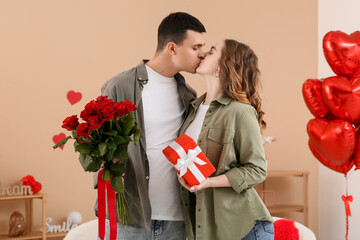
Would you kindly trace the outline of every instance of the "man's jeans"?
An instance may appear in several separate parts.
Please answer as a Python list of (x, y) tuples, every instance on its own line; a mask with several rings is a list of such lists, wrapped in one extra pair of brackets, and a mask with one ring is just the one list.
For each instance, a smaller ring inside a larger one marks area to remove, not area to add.
[(241, 240), (273, 240), (274, 238), (274, 226), (272, 222), (264, 221), (256, 221), (256, 223), (255, 225), (249, 233)]
[[(183, 221), (169, 221), (155, 220), (151, 220), (151, 228), (149, 232), (144, 228), (138, 228), (126, 225), (124, 226), (117, 222), (117, 240), (185, 240), (185, 225)], [(109, 221), (110, 220), (106, 219), (105, 228), (106, 232), (105, 235), (105, 239), (108, 240), (110, 239), (110, 230)], [(98, 236), (98, 240), (100, 239)]]

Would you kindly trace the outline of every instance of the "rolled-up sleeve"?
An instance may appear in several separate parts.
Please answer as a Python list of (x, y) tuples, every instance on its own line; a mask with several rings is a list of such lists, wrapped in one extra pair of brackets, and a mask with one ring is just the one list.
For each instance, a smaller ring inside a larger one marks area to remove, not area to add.
[(241, 113), (237, 113), (235, 124), (234, 146), (237, 157), (237, 167), (232, 168), (225, 173), (234, 190), (239, 193), (250, 187), (260, 183), (265, 180), (267, 172), (267, 162), (265, 156), (259, 124), (258, 125), (257, 114), (254, 108), (251, 107)]

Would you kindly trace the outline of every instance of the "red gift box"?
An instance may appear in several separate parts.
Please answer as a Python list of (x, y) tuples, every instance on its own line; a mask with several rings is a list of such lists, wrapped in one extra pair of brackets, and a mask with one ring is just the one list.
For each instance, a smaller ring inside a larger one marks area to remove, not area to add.
[(213, 173), (217, 170), (214, 167), (193, 139), (185, 134), (183, 134), (173, 142), (167, 147), (162, 151), (166, 157), (174, 166), (175, 170), (179, 173), (180, 177), (183, 177), (190, 186), (198, 185), (202, 182)]

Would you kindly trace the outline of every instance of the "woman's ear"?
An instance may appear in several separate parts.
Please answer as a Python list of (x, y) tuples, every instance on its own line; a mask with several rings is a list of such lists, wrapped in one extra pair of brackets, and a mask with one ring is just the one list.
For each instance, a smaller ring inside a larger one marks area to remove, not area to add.
[(216, 71), (215, 74), (216, 77), (219, 77), (220, 71), (220, 66), (218, 66)]
[(168, 42), (166, 46), (166, 48), (167, 52), (171, 54), (172, 55), (176, 55), (176, 44), (173, 42)]

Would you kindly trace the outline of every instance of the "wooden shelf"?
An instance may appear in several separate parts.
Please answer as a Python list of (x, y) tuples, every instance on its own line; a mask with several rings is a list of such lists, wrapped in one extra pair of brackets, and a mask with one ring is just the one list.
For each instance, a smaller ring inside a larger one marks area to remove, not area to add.
[(269, 171), (267, 175), (267, 178), (281, 177), (294, 176), (303, 177), (301, 176), (307, 175), (310, 173), (306, 171), (289, 171), (285, 170), (281, 171), (282, 170), (278, 170), (276, 171)]
[[(6, 235), (0, 235), (0, 240), (11, 240), (18, 239), (16, 240), (34, 239), (42, 239), (42, 232), (31, 232), (23, 236), (13, 237), (9, 237)], [(47, 233), (46, 236), (48, 238), (61, 237), (65, 237), (67, 233), (68, 232), (63, 232), (65, 233)]]
[[(301, 205), (289, 204), (284, 204), (268, 203), (267, 207), (271, 215), (275, 214), (293, 212), (298, 212), (303, 213), (304, 225), (308, 227), (308, 179), (309, 171), (278, 170), (274, 171), (268, 171), (266, 180), (255, 189), (260, 192), (264, 194), (262, 198), (265, 203), (266, 193), (270, 194), (272, 192), (273, 195), (277, 193), (267, 187), (269, 180), (274, 178), (291, 177), (302, 178), (302, 188), (303, 196)], [(279, 190), (286, 194), (289, 193), (289, 189), (283, 189)]]
[(268, 206), (268, 209), (271, 214), (281, 213), (290, 212), (303, 212), (304, 210), (304, 206), (302, 205), (276, 205), (272, 206)]
[(10, 200), (27, 199), (32, 199), (36, 198), (40, 199), (43, 198), (44, 194), (42, 193), (38, 193), (36, 194), (28, 195), (12, 196), (0, 196), (0, 201), (3, 200)]
[[(11, 240), (18, 239), (41, 239), (45, 240), (47, 237), (57, 237), (55, 236), (51, 236), (47, 234), (45, 233), (47, 232), (34, 232), (33, 229), (33, 200), (36, 199), (40, 199), (42, 202), (42, 228), (46, 230), (46, 194), (42, 193), (38, 193), (36, 194), (29, 195), (11, 196), (2, 196), (0, 197), (0, 201), (19, 200), (24, 200), (28, 201), (30, 206), (27, 212), (27, 217), (26, 215), (25, 219), (28, 219), (27, 226), (27, 234), (23, 236), (13, 237), (9, 237), (5, 234), (0, 235), (0, 240), (7, 239)], [(62, 236), (61, 234), (60, 237)]]

